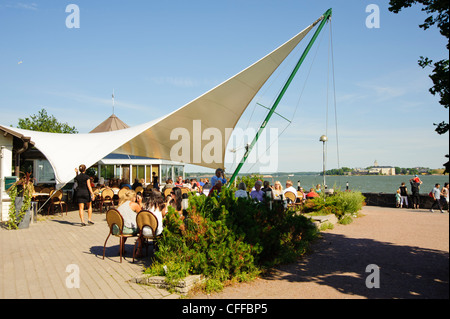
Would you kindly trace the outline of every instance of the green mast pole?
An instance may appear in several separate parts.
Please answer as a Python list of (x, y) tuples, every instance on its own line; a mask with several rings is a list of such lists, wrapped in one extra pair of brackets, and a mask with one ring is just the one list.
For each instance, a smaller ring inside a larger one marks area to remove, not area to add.
[(280, 93), (266, 117), (256, 135), (252, 142), (248, 147), (241, 161), (230, 179), (228, 184), (231, 185), (234, 181), (240, 170), (244, 164), (265, 127), (270, 119), (292, 81), (300, 67), (305, 59), (311, 48), (325, 24), (332, 15), (332, 9), (330, 8), (324, 13), (323, 18), (318, 28), (310, 41), (291, 74)]

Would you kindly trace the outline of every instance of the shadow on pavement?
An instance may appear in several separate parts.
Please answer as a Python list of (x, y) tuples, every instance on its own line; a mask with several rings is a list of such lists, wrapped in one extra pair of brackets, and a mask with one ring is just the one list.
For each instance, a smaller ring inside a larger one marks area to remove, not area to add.
[[(449, 298), (449, 253), (447, 252), (416, 247), (395, 245), (370, 239), (357, 239), (329, 233), (322, 233), (323, 239), (318, 240), (312, 247), (313, 253), (300, 259), (296, 263), (277, 267), (279, 271), (269, 276), (265, 280), (287, 280), (293, 282), (313, 282), (331, 287), (345, 294), (362, 296), (369, 298), (405, 298), (436, 299)], [(366, 288), (366, 278), (373, 283), (373, 271), (366, 272), (366, 266), (373, 264), (379, 267), (379, 288)]]

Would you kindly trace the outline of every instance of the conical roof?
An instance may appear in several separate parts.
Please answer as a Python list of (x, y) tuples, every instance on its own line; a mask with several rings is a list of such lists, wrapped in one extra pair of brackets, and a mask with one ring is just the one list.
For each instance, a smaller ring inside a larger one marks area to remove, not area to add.
[(96, 133), (103, 132), (120, 130), (122, 129), (129, 128), (129, 126), (122, 121), (114, 114), (112, 114), (112, 115), (100, 124), (89, 133)]

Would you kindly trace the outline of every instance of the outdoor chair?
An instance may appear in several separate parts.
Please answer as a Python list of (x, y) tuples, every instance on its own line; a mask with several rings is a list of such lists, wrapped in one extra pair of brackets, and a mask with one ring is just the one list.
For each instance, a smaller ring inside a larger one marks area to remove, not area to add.
[[(109, 233), (105, 241), (103, 252), (103, 259), (105, 258), (105, 254), (106, 244), (110, 236), (112, 235), (120, 238), (119, 252), (120, 256), (120, 262), (122, 262), (122, 254), (124, 247), (124, 242), (126, 238), (132, 237), (136, 237), (138, 235), (128, 234), (123, 234), (124, 221), (122, 216), (117, 209), (113, 208), (106, 211), (106, 219), (109, 229)], [(133, 255), (134, 258), (134, 252)]]
[(115, 205), (113, 200), (114, 194), (113, 190), (109, 189), (104, 189), (101, 193), (101, 200), (100, 211), (103, 212), (103, 207), (105, 206), (109, 208), (114, 207)]
[(63, 206), (65, 206), (66, 210), (66, 215), (67, 217), (68, 210), (68, 206), (62, 198), (63, 196), (63, 194), (61, 190), (56, 191), (52, 190), (50, 194), (51, 200), (50, 198), (50, 203), (48, 208), (47, 215), (49, 215), (51, 209), (53, 211), (56, 205), (60, 207), (61, 215), (63, 214)]
[(47, 195), (41, 195), (37, 196), (37, 201), (39, 202), (39, 206), (42, 207), (42, 205), (46, 204), (46, 203), (49, 198), (51, 191), (51, 189), (49, 188), (44, 188), (38, 193), (45, 194), (49, 194)]
[(125, 188), (121, 188), (118, 192), (117, 204), (120, 200), (120, 198), (123, 198), (125, 192), (126, 192), (130, 189), (127, 187), (123, 187)]
[(189, 194), (190, 190), (188, 187), (181, 187), (181, 190), (182, 194)]
[(101, 194), (102, 189), (96, 188), (94, 189), (93, 187), (94, 200), (92, 202), (92, 209), (99, 209), (97, 210), (101, 211), (101, 205), (100, 207), (101, 201), (101, 197), (100, 192)]
[[(146, 247), (146, 254), (148, 257), (148, 250), (149, 242), (153, 242), (153, 247), (156, 248), (157, 242), (162, 235), (156, 236), (156, 231), (158, 227), (158, 221), (155, 215), (151, 211), (142, 210), (137, 214), (136, 218), (137, 226), (139, 230), (138, 239), (135, 244), (133, 252), (133, 262), (134, 262), (136, 250), (136, 246), (139, 240), (141, 240), (142, 245)], [(150, 228), (151, 232), (151, 235), (144, 235), (143, 230), (146, 226)]]
[(288, 191), (284, 193), (284, 195), (288, 201), (288, 207), (295, 207), (301, 205), (301, 203), (296, 203), (296, 195), (292, 192)]
[(143, 194), (144, 188), (141, 186), (137, 186), (139, 187), (136, 187), (135, 191), (136, 193), (141, 192), (139, 193)]
[(168, 188), (164, 190), (164, 198), (167, 198), (168, 194), (169, 196), (172, 191), (172, 188)]

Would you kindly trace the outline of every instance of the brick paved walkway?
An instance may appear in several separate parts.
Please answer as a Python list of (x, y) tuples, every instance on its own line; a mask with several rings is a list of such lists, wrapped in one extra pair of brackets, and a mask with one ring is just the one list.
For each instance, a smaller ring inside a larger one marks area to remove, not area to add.
[[(108, 231), (105, 214), (93, 213), (94, 225), (81, 227), (77, 211), (69, 211), (68, 215), (46, 217), (36, 223), (32, 223), (28, 229), (12, 231), (0, 228), (0, 299), (42, 298), (47, 299), (67, 298), (72, 299), (119, 298), (148, 299), (179, 298), (178, 294), (172, 294), (165, 290), (128, 282), (131, 278), (141, 275), (144, 267), (149, 264), (149, 257), (145, 257), (132, 264), (132, 251), (135, 239), (129, 239), (126, 244), (126, 255), (121, 264), (118, 253), (119, 238), (111, 236), (108, 241), (104, 260), (102, 259), (103, 247)], [(79, 270), (80, 288), (68, 288), (66, 284), (67, 278), (74, 275), (77, 266)], [(77, 265), (73, 269), (70, 265)]]

